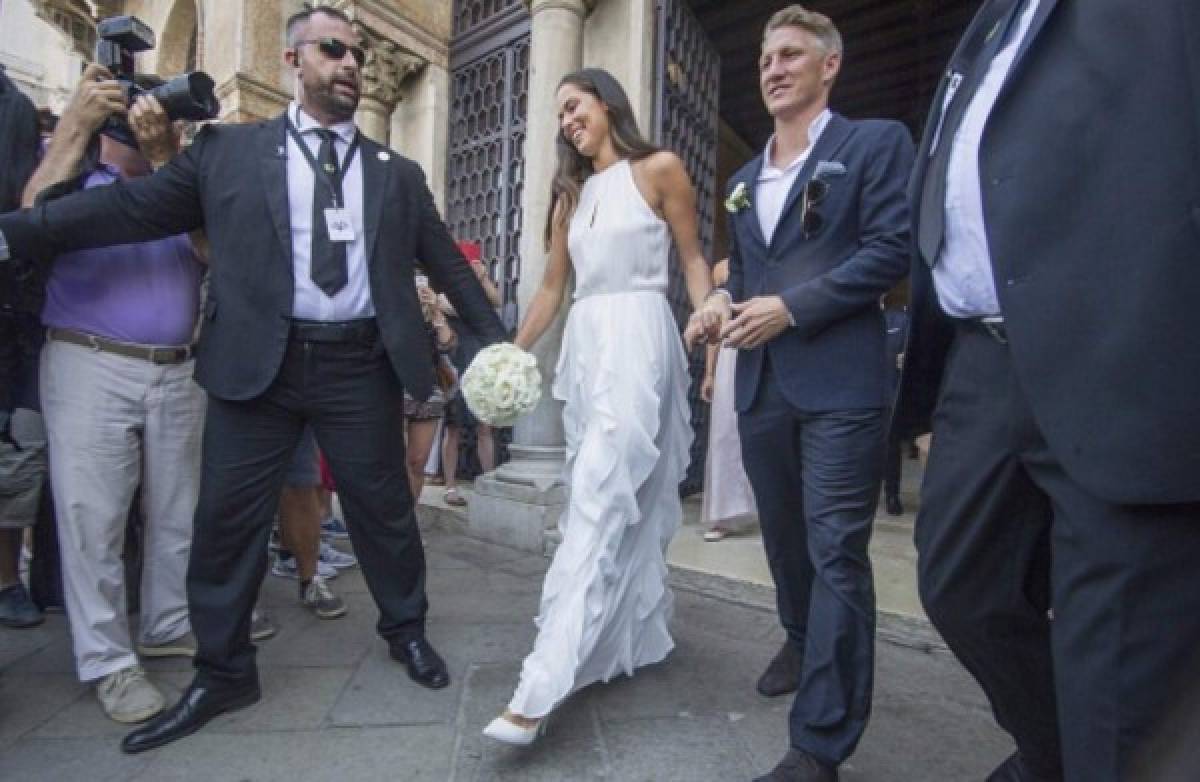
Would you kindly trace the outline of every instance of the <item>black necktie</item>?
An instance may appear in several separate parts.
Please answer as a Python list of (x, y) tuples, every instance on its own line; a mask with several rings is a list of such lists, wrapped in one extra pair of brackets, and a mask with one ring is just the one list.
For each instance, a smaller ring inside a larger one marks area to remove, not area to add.
[(337, 156), (334, 141), (336, 137), (334, 132), (324, 127), (314, 130), (321, 139), (317, 160), (320, 171), (314, 173), (313, 222), (311, 257), (311, 280), (329, 296), (333, 296), (345, 286), (348, 278), (346, 248), (346, 242), (330, 240), (325, 210), (333, 207), (346, 208), (342, 195)]
[(919, 248), (926, 263), (931, 267), (936, 264), (944, 242), (945, 224), (945, 204), (948, 166), (955, 137), (960, 127), (966, 111), (997, 54), (1009, 38), (1010, 29), (1018, 11), (1026, 3), (1012, 0), (999, 0), (999, 16), (993, 25), (986, 28), (987, 36), (982, 42), (977, 56), (970, 61), (969, 70), (940, 122), (936, 148), (927, 170), (922, 193), (918, 226)]

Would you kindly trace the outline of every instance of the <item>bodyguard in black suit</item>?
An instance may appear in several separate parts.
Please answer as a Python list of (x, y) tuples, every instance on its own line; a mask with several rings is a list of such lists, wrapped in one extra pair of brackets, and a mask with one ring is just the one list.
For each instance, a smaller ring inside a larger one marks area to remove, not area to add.
[(140, 241), (205, 227), (211, 246), (211, 283), (197, 355), (196, 379), (209, 393), (201, 488), (188, 576), (189, 605), (198, 647), (195, 679), (179, 703), (122, 743), (127, 752), (147, 750), (194, 731), (215, 714), (257, 701), (259, 688), (249, 627), (255, 596), (265, 570), (268, 531), (291, 454), (306, 423), (311, 424), (335, 474), (355, 549), (381, 615), (377, 629), (417, 682), (435, 688), (449, 683), (445, 665), (425, 639), (424, 558), (404, 465), (402, 386), (418, 399), (428, 396), (434, 382), (428, 340), (414, 285), (415, 260), (476, 332), (493, 342), (504, 335), (482, 289), (439, 218), (419, 167), (363, 137), (352, 125), (364, 55), (344, 14), (331, 8), (300, 12), (288, 21), (286, 59), (297, 75), (297, 100), (283, 117), (255, 125), (210, 126), (200, 133), (191, 147), (152, 176), (54, 201), (27, 214), (0, 216), (0, 229), (16, 255)]
[[(735, 398), (745, 466), (755, 492), (768, 559), (777, 590), (778, 610), (789, 639), (760, 682), (759, 690), (772, 695), (799, 688), (790, 717), (791, 752), (764, 780), (831, 780), (858, 743), (869, 716), (872, 686), (875, 604), (868, 545), (881, 480), (886, 410), (890, 403), (890, 384), (880, 297), (907, 273), (909, 236), (905, 189), (914, 153), (907, 129), (895, 122), (849, 120), (825, 108), (841, 59), (841, 39), (829, 18), (794, 5), (776, 14), (767, 26), (760, 63), (763, 98), (777, 130), (765, 153), (736, 173), (728, 185), (731, 245), (728, 293), (737, 314), (724, 328), (726, 342), (739, 348)], [(725, 308), (724, 299), (714, 296), (709, 306)]]
[(1173, 706), (1172, 694), (1191, 691), (1200, 637), (1200, 354), (1195, 300), (1200, 284), (1200, 5), (1193, 0), (988, 0), (968, 30), (943, 79), (921, 146), (912, 192), (918, 254), (913, 273), (913, 317), (898, 422), (913, 432), (932, 427), (933, 437), (916, 533), (922, 599), (931, 619), (989, 697), (999, 724), (1014, 736), (1018, 750), (991, 779), (1081, 780), (1195, 778), (1195, 768), (1177, 778), (1141, 773)]

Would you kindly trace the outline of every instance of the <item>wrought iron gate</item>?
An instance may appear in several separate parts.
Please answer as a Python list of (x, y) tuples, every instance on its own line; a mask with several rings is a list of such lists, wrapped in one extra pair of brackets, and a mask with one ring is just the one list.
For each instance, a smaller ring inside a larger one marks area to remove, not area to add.
[(517, 321), (516, 288), (520, 272), (519, 238), (522, 226), (521, 195), (523, 188), (526, 112), (529, 75), (530, 17), (523, 0), (456, 0), (454, 10), (454, 37), (451, 44), (451, 95), (446, 187), (446, 221), (456, 238), (478, 242), (503, 295), (503, 318), (507, 328), (514, 329)]
[[(676, 152), (683, 159), (697, 192), (700, 238), (707, 258), (712, 253), (717, 184), (716, 180), (720, 65), (719, 54), (685, 0), (657, 0), (657, 31), (655, 136), (657, 143)], [(692, 379), (689, 400), (696, 437), (692, 448), (691, 465), (681, 490), (685, 495), (702, 489), (708, 429), (708, 407), (698, 396), (704, 368), (704, 351), (696, 351), (690, 360)], [(672, 275), (668, 294), (680, 327), (690, 309), (684, 278), (679, 268), (677, 256), (673, 250)]]

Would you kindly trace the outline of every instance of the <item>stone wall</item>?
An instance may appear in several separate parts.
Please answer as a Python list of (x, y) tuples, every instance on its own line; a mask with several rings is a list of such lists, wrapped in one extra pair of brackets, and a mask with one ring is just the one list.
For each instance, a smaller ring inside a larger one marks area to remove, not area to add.
[[(81, 55), (93, 50), (94, 19), (89, 18), (89, 7), (95, 7), (104, 15), (134, 14), (156, 31), (158, 46), (138, 56), (138, 70), (170, 76), (184, 71), (190, 65), (208, 72), (216, 82), (222, 122), (256, 121), (278, 115), (293, 95), (292, 75), (283, 60), (285, 19), (301, 8), (301, 0), (107, 0), (89, 5), (78, 0), (6, 0), (0, 4), (0, 59), (14, 79), (41, 106), (61, 111), (74, 88), (84, 60)], [(449, 83), (447, 67), (453, 8), (451, 0), (325, 0), (324, 4), (340, 8), (354, 20), (356, 30), (371, 46), (364, 78), (364, 92), (358, 120), (365, 133), (415, 159), (426, 169), (432, 189), (440, 202), (443, 197)]]

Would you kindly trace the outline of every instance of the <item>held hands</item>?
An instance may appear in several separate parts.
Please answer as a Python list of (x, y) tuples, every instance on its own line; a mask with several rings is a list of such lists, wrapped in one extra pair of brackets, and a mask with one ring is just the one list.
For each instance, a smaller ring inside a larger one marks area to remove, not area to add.
[(140, 95), (128, 113), (128, 122), (138, 142), (139, 148), (144, 156), (156, 167), (170, 160), (179, 151), (180, 134), (168, 118), (160, 103), (154, 97), (147, 95)]
[(741, 349), (752, 349), (760, 346), (782, 333), (791, 323), (789, 312), (781, 297), (777, 296), (759, 296), (742, 303), (736, 303), (732, 305), (734, 317), (724, 325), (721, 334), (726, 346)]
[(76, 126), (82, 136), (90, 136), (98, 130), (110, 116), (127, 114), (124, 92), (119, 82), (113, 79), (110, 72), (101, 65), (92, 64), (87, 66), (76, 89), (62, 115), (64, 123)]
[(698, 342), (715, 343), (720, 337), (722, 328), (731, 316), (730, 303), (725, 295), (711, 295), (702, 307), (696, 311), (690, 316), (683, 335), (686, 346), (690, 351)]

